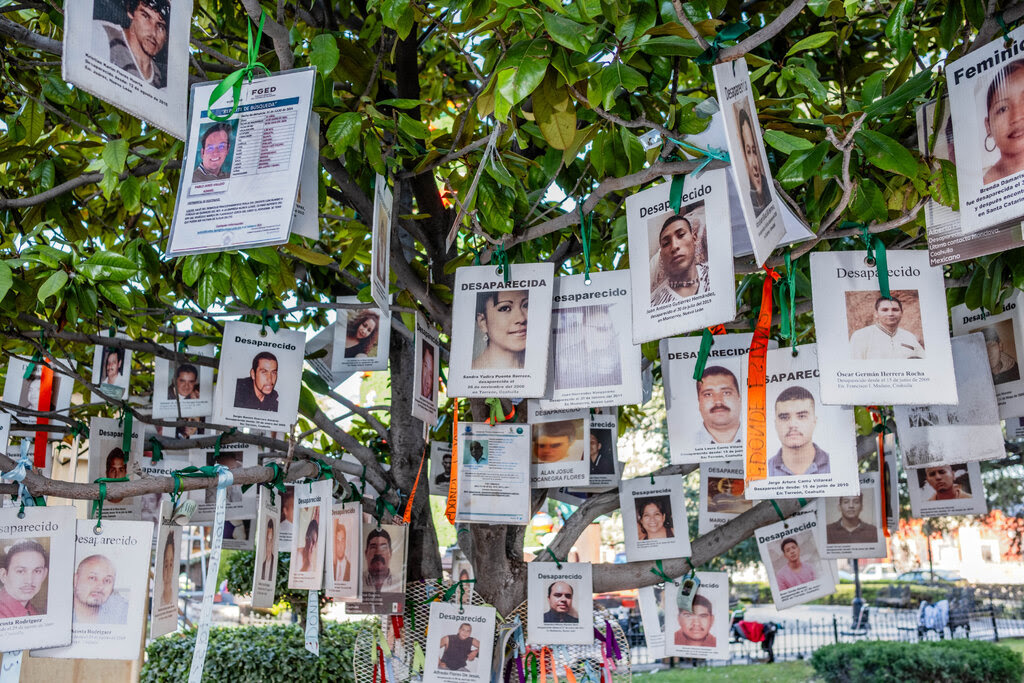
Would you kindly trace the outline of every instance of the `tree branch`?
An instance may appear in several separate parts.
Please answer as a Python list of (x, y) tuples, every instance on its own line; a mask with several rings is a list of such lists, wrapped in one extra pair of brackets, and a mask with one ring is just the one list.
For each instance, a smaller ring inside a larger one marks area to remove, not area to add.
[(783, 30), (792, 20), (796, 18), (807, 4), (807, 0), (795, 0), (769, 24), (733, 47), (727, 48), (721, 51), (719, 57), (719, 62), (731, 61), (740, 57), (773, 38)]
[(0, 35), (6, 36), (27, 47), (60, 56), (62, 55), (62, 46), (61, 42), (33, 32), (23, 26), (4, 17), (0, 17)]
[[(80, 175), (50, 189), (31, 196), (12, 199), (0, 198), (0, 209), (11, 208), (26, 208), (40, 205), (81, 187), (100, 182), (103, 177), (103, 173), (95, 172)], [(171, 160), (166, 162), (141, 162), (134, 167), (120, 174), (120, 180), (124, 180), (130, 176), (141, 177), (163, 170), (180, 169), (181, 161)]]
[[(293, 57), (290, 42), (290, 35), (288, 29), (266, 14), (263, 26), (264, 33), (271, 38), (274, 48), (279, 60), (280, 70), (288, 70), (293, 68)], [(241, 0), (248, 16), (254, 23), (259, 24), (263, 11), (258, 0)]]

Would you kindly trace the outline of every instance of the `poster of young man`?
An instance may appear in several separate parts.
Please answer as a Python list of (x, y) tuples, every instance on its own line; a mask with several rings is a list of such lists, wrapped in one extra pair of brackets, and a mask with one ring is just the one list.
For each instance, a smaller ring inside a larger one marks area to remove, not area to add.
[(431, 441), (430, 445), (428, 477), (428, 489), (430, 495), (447, 496), (451, 477), (451, 463), (452, 459), (451, 444), (445, 442)]
[(462, 605), (443, 602), (433, 602), (430, 606), (430, 613), (426, 645), (424, 680), (440, 683), (489, 683), (495, 632), (496, 612), (492, 606)]
[(346, 602), (359, 600), (359, 580), (362, 569), (360, 561), (359, 542), (362, 537), (362, 514), (359, 506), (338, 504), (332, 506), (330, 534), (327, 539), (326, 556), (327, 563), (324, 589), (327, 597), (340, 601)]
[(1004, 458), (1006, 453), (996, 398), (991, 379), (985, 339), (981, 332), (952, 338), (955, 376), (960, 403), (955, 406), (933, 405), (911, 406), (894, 406), (894, 418), (905, 467), (910, 468)]
[(289, 568), (288, 587), (292, 589), (309, 590), (320, 590), (323, 583), (326, 541), (325, 537), (331, 514), (333, 481), (324, 479), (307, 484), (296, 484), (293, 506), (296, 527), (292, 535), (291, 560)]
[(881, 496), (879, 472), (859, 473), (860, 491), (857, 495), (821, 498), (817, 505), (818, 513), (819, 547), (823, 549), (822, 556), (827, 559), (852, 558), (885, 558), (888, 554), (884, 533), (881, 524), (883, 502)]
[(378, 174), (375, 178), (374, 188), (373, 225), (371, 240), (371, 260), (373, 265), (371, 269), (370, 288), (372, 298), (380, 309), (388, 310), (390, 302), (390, 264), (391, 228), (393, 220), (393, 196), (385, 178)]
[(664, 584), (659, 584), (652, 586), (646, 586), (638, 589), (638, 603), (646, 646), (652, 657), (659, 657), (664, 656), (665, 648), (665, 613), (666, 609)]
[(822, 359), (815, 344), (797, 346), (795, 357), (790, 348), (768, 350), (766, 362), (766, 452), (767, 478), (748, 481), (744, 494), (747, 498), (757, 500), (769, 498), (804, 498), (828, 495), (854, 495), (859, 489), (857, 474), (856, 430), (853, 406), (826, 405), (822, 402), (818, 366)]
[[(458, 459), (457, 472), (458, 497), (456, 511), (456, 522), (496, 524), (527, 524), (530, 518), (531, 500), (529, 461), (530, 443), (530, 426), (519, 423), (500, 423), (492, 426), (485, 423), (460, 423), (457, 446)], [(450, 449), (443, 457), (451, 459)]]
[(359, 586), (361, 601), (346, 603), (346, 614), (403, 614), (405, 606), (405, 571), (407, 547), (407, 527), (403, 525), (377, 524), (364, 518), (362, 527), (362, 569)]
[(957, 173), (962, 229), (969, 233), (1021, 217), (1024, 212), (1024, 197), (1019, 191), (1024, 185), (1024, 151), (1018, 146), (1015, 113), (1024, 83), (1024, 26), (984, 45), (946, 66), (946, 76), (957, 157)]
[(728, 574), (724, 572), (697, 572), (698, 585), (679, 580), (679, 584), (669, 582), (665, 587), (665, 654), (702, 659), (728, 659), (730, 622)]
[(638, 478), (622, 481), (620, 485), (620, 506), (623, 522), (625, 552), (629, 562), (675, 558), (689, 557), (691, 552), (687, 520), (686, 503), (682, 488), (682, 479), (678, 476), (643, 476)]
[[(181, 417), (193, 418), (211, 416), (213, 411), (213, 367), (192, 363), (186, 358), (174, 361), (156, 355), (154, 365), (154, 385), (152, 406), (154, 419), (177, 419)], [(188, 355), (212, 358), (216, 355), (214, 345), (210, 344), (199, 347), (190, 347), (185, 350)], [(163, 347), (172, 351), (177, 350), (174, 344), (164, 344)]]
[(876, 266), (866, 264), (864, 250), (811, 252), (812, 297), (818, 344), (829, 352), (820, 356), (822, 401), (830, 405), (919, 405), (925, 402), (948, 405), (957, 403), (947, 318), (944, 280), (941, 268), (931, 268), (925, 251), (893, 250), (887, 252), (890, 298), (881, 297)]
[(587, 409), (565, 410), (545, 410), (538, 408), (536, 402), (531, 400), (528, 407), (531, 435), (530, 488), (545, 488), (563, 486), (589, 486), (589, 462), (584, 452), (589, 451), (590, 414)]
[(118, 521), (103, 519), (102, 533), (95, 533), (95, 520), (77, 520), (73, 579), (71, 579), (72, 637), (70, 646), (49, 649), (33, 650), (32, 657), (70, 659), (100, 659), (133, 660), (138, 658), (144, 635), (144, 615), (148, 594), (151, 539), (154, 533), (153, 523), (146, 521)]
[[(1024, 415), (1024, 378), (1020, 369), (1024, 361), (1024, 300), (1019, 293), (1003, 304), (1001, 313), (991, 314), (982, 309), (972, 311), (962, 304), (954, 307), (951, 311), (953, 334), (958, 336), (979, 331), (984, 337), (986, 355), (998, 405), (999, 417), (1003, 419)], [(958, 380), (958, 392), (962, 385)]]
[(729, 154), (733, 162), (730, 167), (739, 195), (741, 209), (747, 224), (748, 232), (757, 264), (763, 264), (786, 231), (778, 207), (780, 203), (773, 184), (745, 59), (716, 64), (713, 68), (716, 90), (723, 114)]
[(456, 269), (448, 389), (448, 396), (485, 398), (496, 396), (543, 397), (546, 390), (554, 274), (553, 263), (512, 264), (507, 282), (494, 265), (461, 267)]
[(966, 463), (948, 464), (912, 469), (906, 469), (912, 516), (920, 518), (931, 517), (986, 514), (988, 510), (978, 460)]
[[(229, 442), (220, 446), (219, 452), (214, 449), (191, 449), (189, 463), (198, 467), (221, 465), (231, 470), (258, 466), (258, 446), (240, 442)], [(238, 526), (241, 520), (253, 520), (257, 515), (258, 487), (252, 487), (243, 493), (240, 486), (231, 486), (226, 491), (226, 508), (225, 539), (232, 538), (233, 534), (229, 532), (229, 526)], [(198, 503), (197, 508), (192, 517), (192, 523), (212, 524), (215, 516), (217, 487), (211, 485), (210, 487), (189, 492), (190, 497)]]
[[(389, 311), (360, 303), (356, 296), (337, 297), (336, 302), (348, 306), (338, 310), (336, 322), (334, 326), (334, 341), (332, 369), (336, 377), (343, 372), (376, 371), (387, 370), (391, 320)], [(353, 305), (366, 306), (352, 309)]]
[[(132, 350), (112, 346), (96, 345), (94, 349), (94, 353), (91, 382), (98, 387), (103, 394), (114, 399), (123, 399), (128, 397), (131, 371)], [(118, 333), (115, 338), (128, 339), (126, 335)]]
[(414, 366), (412, 406), (411, 411), (413, 416), (431, 427), (437, 422), (440, 360), (440, 348), (437, 331), (421, 314), (417, 314), (414, 348)]
[(823, 557), (818, 545), (818, 521), (816, 508), (812, 505), (782, 521), (757, 529), (755, 534), (762, 562), (767, 572), (773, 600), (777, 609), (783, 609), (805, 603), (816, 598), (831, 594), (835, 591), (835, 579), (832, 567)]
[[(1020, 246), (1024, 240), (1019, 219), (974, 232), (965, 232), (961, 225), (960, 212), (929, 198), (925, 202), (924, 213), (930, 262), (933, 267), (1008, 250)], [(950, 113), (948, 100), (942, 99), (940, 125), (935, 125), (936, 101), (929, 101), (917, 109), (917, 118), (919, 149), (924, 157), (948, 161), (955, 166), (956, 158), (952, 119)], [(929, 151), (929, 139), (934, 134), (934, 147)]]
[(589, 285), (582, 274), (555, 278), (550, 342), (551, 354), (547, 395), (536, 402), (543, 409), (589, 408), (595, 405), (614, 406), (639, 403), (642, 399), (640, 376), (641, 357), (639, 345), (633, 345), (629, 274), (626, 270), (592, 273)]
[(302, 363), (305, 350), (305, 336), (303, 332), (283, 329), (276, 332), (256, 324), (229, 321), (225, 326), (218, 378), (221, 396), (220, 415), (215, 416), (217, 422), (266, 431), (287, 431), (296, 420), (301, 382)]
[(638, 344), (733, 320), (736, 313), (734, 276), (726, 170), (720, 169), (702, 173), (699, 178), (689, 175), (685, 177), (679, 212), (672, 211), (670, 199), (671, 183), (663, 183), (626, 198), (626, 207), (632, 293), (632, 342)]
[[(200, 83), (191, 86), (189, 128), (167, 250), (169, 256), (248, 248), (286, 243), (291, 230), (308, 127), (315, 70), (311, 67), (278, 73), (242, 84), (237, 110), (231, 114), (233, 94), (230, 89), (210, 107), (210, 97), (219, 82)], [(220, 117), (230, 117), (223, 121), (212, 119), (211, 112)]]
[(19, 507), (0, 508), (0, 638), (6, 651), (70, 645), (71, 641), (71, 577), (74, 562), (75, 510), (74, 506), (33, 506), (24, 508), (24, 518), (19, 517)]
[(724, 462), (704, 462), (700, 464), (700, 486), (698, 520), (700, 535), (705, 534), (733, 519), (753, 507), (753, 501), (746, 499), (744, 495), (745, 485), (743, 459)]
[(544, 645), (589, 644), (593, 641), (593, 585), (591, 564), (562, 562), (560, 566), (555, 562), (528, 562), (527, 640), (528, 644)]
[[(28, 410), (44, 412), (56, 412), (67, 416), (71, 401), (73, 382), (72, 378), (57, 372), (42, 363), (35, 363), (27, 380), (25, 376), (28, 369), (29, 362), (22, 359), (11, 357), (8, 363), (3, 395), (4, 401)], [(34, 424), (40, 419), (26, 414), (21, 414), (16, 416), (21, 423)], [(35, 432), (18, 429), (13, 434), (34, 437)], [(56, 432), (48, 434), (48, 440), (59, 440), (62, 434)], [(43, 375), (50, 375), (48, 389)]]
[(65, 8), (62, 76), (65, 81), (181, 139), (185, 139), (186, 93), (188, 86), (189, 37), (193, 2), (189, 0), (132, 0), (122, 3), (93, 0), (71, 3)]
[(252, 593), (252, 607), (257, 608), (270, 608), (276, 603), (276, 589), (278, 562), (278, 539), (281, 523), (281, 505), (283, 496), (273, 493), (265, 487), (260, 487), (258, 503), (258, 514), (255, 532), (255, 556)]
[[(124, 425), (116, 419), (95, 417), (90, 419), (89, 431), (88, 481), (94, 481), (98, 478), (121, 478), (129, 476), (131, 462), (141, 462), (144, 445), (143, 435), (144, 426), (138, 422), (133, 422), (130, 449), (127, 453), (123, 449)], [(108, 495), (103, 505), (103, 519), (138, 519), (141, 510), (139, 497), (119, 498)], [(148, 539), (147, 548), (151, 547), (153, 539)], [(94, 513), (91, 505), (89, 515)]]
[(178, 622), (178, 601), (180, 566), (180, 552), (183, 528), (171, 522), (172, 506), (169, 500), (161, 503), (155, 537), (157, 541), (154, 554), (152, 599), (150, 611), (150, 637), (155, 638), (177, 630)]
[(590, 423), (588, 445), (589, 484), (583, 490), (597, 492), (614, 489), (617, 485), (621, 474), (621, 464), (618, 460), (618, 416), (614, 413), (610, 415), (602, 415), (594, 414), (590, 415)]
[(291, 233), (313, 240), (319, 239), (319, 216), (318, 212), (319, 196), (319, 150), (320, 116), (315, 112), (311, 112), (305, 140), (305, 148), (302, 159), (298, 192), (294, 206)]

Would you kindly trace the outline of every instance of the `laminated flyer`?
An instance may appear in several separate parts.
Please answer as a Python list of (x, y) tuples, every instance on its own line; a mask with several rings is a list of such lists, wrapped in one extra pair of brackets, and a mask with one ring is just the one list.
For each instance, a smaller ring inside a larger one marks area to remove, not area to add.
[(546, 488), (562, 486), (584, 487), (589, 485), (589, 460), (585, 454), (589, 449), (590, 415), (587, 409), (557, 410), (542, 410), (531, 400), (528, 405), (528, 413), (531, 435), (530, 484), (532, 488)]
[(293, 502), (293, 513), (296, 526), (292, 535), (291, 558), (289, 568), (288, 585), (289, 589), (312, 590), (321, 590), (323, 582), (326, 540), (321, 530), (326, 526), (331, 514), (333, 480), (323, 479), (307, 484), (296, 484)]
[(430, 495), (447, 496), (451, 477), (451, 467), (452, 451), (450, 443), (437, 441), (430, 441), (428, 477), (428, 489)]
[(334, 357), (335, 324), (330, 324), (306, 342), (306, 361), (317, 375), (325, 381), (330, 389), (335, 389), (353, 373), (347, 370), (335, 370)]
[[(213, 367), (192, 363), (186, 358), (175, 361), (156, 355), (154, 363), (154, 385), (152, 405), (152, 416), (156, 419), (169, 419), (206, 417), (212, 415), (213, 407)], [(214, 345), (209, 344), (199, 347), (186, 348), (184, 354), (212, 358), (216, 355)], [(174, 351), (176, 347), (172, 344), (162, 344), (164, 348)]]
[(753, 501), (746, 499), (744, 495), (745, 485), (743, 460), (735, 460), (726, 462), (704, 462), (700, 464), (700, 486), (698, 520), (698, 533), (703, 535), (724, 524), (753, 507)]
[(797, 605), (834, 593), (836, 582), (832, 564), (824, 559), (822, 550), (818, 543), (818, 518), (814, 502), (808, 507), (784, 520), (757, 529), (754, 533), (763, 565), (767, 571), (773, 601), (777, 609), (783, 609)]
[(255, 534), (255, 555), (252, 591), (252, 606), (256, 608), (270, 608), (276, 603), (276, 595), (278, 552), (278, 537), (280, 530), (280, 518), (282, 497), (267, 487), (260, 487), (258, 503), (258, 517)]
[(411, 414), (429, 426), (433, 426), (437, 421), (440, 362), (440, 347), (437, 330), (420, 314), (415, 317), (414, 367)]
[(652, 586), (639, 587), (637, 600), (641, 616), (641, 621), (647, 650), (653, 658), (658, 658), (664, 656), (665, 642), (665, 613), (666, 609), (665, 598), (665, 583)]
[(679, 213), (673, 211), (670, 199), (671, 183), (663, 183), (627, 197), (626, 207), (633, 309), (632, 314), (633, 327), (632, 340), (636, 344), (696, 330), (732, 320), (736, 316), (735, 283), (726, 169), (706, 171), (696, 178), (692, 174), (684, 177)]
[[(529, 476), (529, 461), (530, 435), (529, 426), (519, 423), (500, 423), (492, 426), (485, 423), (460, 423), (458, 437), (458, 498), (456, 510), (456, 522), (496, 524), (528, 524), (530, 517), (531, 494)], [(451, 460), (450, 448), (444, 456)]]
[(359, 542), (362, 537), (362, 513), (359, 505), (336, 504), (332, 506), (330, 533), (327, 538), (324, 591), (327, 597), (344, 602), (359, 600), (359, 579), (362, 569), (359, 550)]
[(362, 571), (360, 577), (360, 601), (346, 603), (346, 614), (402, 614), (405, 609), (406, 560), (408, 527), (403, 525), (377, 524), (367, 516), (362, 523)]
[(389, 308), (378, 308), (370, 304), (361, 303), (356, 296), (337, 297), (336, 302), (345, 306), (339, 309), (334, 327), (334, 342), (331, 369), (336, 378), (345, 372), (378, 371), (387, 370), (389, 357), (391, 322)]
[(696, 582), (683, 580), (665, 584), (665, 655), (704, 659), (729, 659), (730, 606), (729, 599), (729, 580), (727, 572), (696, 572)]
[[(240, 442), (221, 443), (220, 448), (198, 449), (190, 450), (190, 463), (197, 467), (221, 465), (231, 470), (257, 466), (259, 455), (257, 445)], [(258, 487), (252, 487), (243, 493), (240, 486), (231, 486), (226, 490), (225, 525), (225, 536), (230, 539), (233, 535), (233, 527), (239, 525), (237, 520), (251, 520), (257, 518)], [(193, 523), (213, 524), (215, 513), (217, 488), (213, 485), (203, 489), (197, 489), (189, 492), (188, 496), (197, 502), (197, 508), (191, 519)]]
[(988, 511), (979, 461), (942, 465), (906, 470), (912, 517), (917, 518), (984, 514)]
[[(57, 412), (68, 417), (74, 382), (72, 378), (55, 371), (44, 363), (35, 363), (27, 380), (25, 376), (29, 364), (27, 360), (11, 357), (8, 363), (3, 395), (4, 401), (28, 410), (43, 412)], [(45, 418), (38, 418), (27, 415), (19, 415), (18, 420), (23, 423), (33, 423), (42, 424)], [(30, 430), (15, 430), (12, 434), (34, 438), (36, 433)], [(63, 436), (61, 432), (56, 431), (47, 434), (48, 440), (59, 440)], [(48, 389), (46, 385), (46, 375), (50, 376)]]
[(300, 175), (299, 188), (293, 212), (291, 233), (314, 240), (319, 239), (319, 171), (320, 167), (319, 154), (320, 118), (316, 112), (311, 112), (306, 137)]
[(687, 519), (686, 501), (683, 491), (681, 478), (677, 475), (661, 476), (643, 476), (621, 482), (619, 495), (623, 524), (625, 550), (628, 562), (640, 561), (689, 557), (691, 552)]
[(614, 411), (612, 415), (594, 414), (590, 415), (589, 439), (589, 484), (582, 490), (597, 492), (616, 489), (621, 473), (622, 464), (618, 461), (618, 417)]
[[(98, 387), (101, 393), (113, 399), (126, 399), (128, 395), (131, 375), (131, 368), (132, 350), (113, 346), (106, 346), (98, 343), (94, 348), (94, 354), (91, 383)], [(127, 335), (117, 332), (116, 339), (128, 339)]]
[(590, 645), (594, 638), (594, 622), (592, 565), (588, 563), (561, 563), (533, 561), (527, 564), (527, 640), (529, 644), (548, 645), (580, 644)]
[(191, 91), (188, 135), (167, 250), (169, 257), (206, 252), (241, 249), (286, 243), (291, 230), (310, 115), (315, 68), (288, 71), (243, 83), (237, 110), (231, 114), (233, 98), (230, 89), (215, 102), (213, 113), (228, 120), (218, 121), (210, 116), (209, 99), (220, 81), (194, 84)]
[(847, 496), (821, 498), (818, 503), (819, 547), (823, 548), (823, 556), (827, 559), (852, 558), (886, 558), (888, 553), (882, 523), (882, 510), (881, 487), (878, 472), (859, 473), (860, 493)]
[(183, 528), (172, 522), (172, 503), (168, 500), (161, 503), (157, 528), (153, 573), (153, 587), (150, 611), (150, 637), (154, 638), (176, 631), (178, 626), (178, 601), (181, 549)]
[(996, 396), (1000, 418), (1005, 419), (1024, 415), (1024, 378), (1020, 369), (1024, 361), (1024, 300), (1019, 293), (1003, 304), (1001, 312), (991, 315), (983, 309), (971, 310), (962, 304), (954, 307), (951, 311), (953, 335), (958, 335), (979, 332), (983, 335), (989, 368)]
[[(114, 479), (128, 477), (132, 461), (141, 463), (144, 445), (142, 423), (133, 422), (129, 450), (124, 451), (124, 424), (117, 419), (92, 417), (89, 424), (89, 456), (88, 479), (93, 482), (98, 478), (109, 478)], [(108, 495), (103, 504), (103, 519), (137, 519), (141, 510), (139, 497), (118, 498)], [(94, 514), (95, 508), (90, 505), (89, 512), (91, 518)], [(152, 538), (147, 540), (147, 548), (152, 546)]]
[(491, 683), (491, 665), (496, 623), (496, 609), (490, 606), (451, 604), (447, 602), (431, 602), (426, 642), (424, 680), (439, 683)]

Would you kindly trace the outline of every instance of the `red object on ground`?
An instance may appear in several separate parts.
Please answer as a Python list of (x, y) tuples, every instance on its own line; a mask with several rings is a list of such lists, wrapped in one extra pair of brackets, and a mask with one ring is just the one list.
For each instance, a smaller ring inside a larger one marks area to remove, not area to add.
[(764, 625), (758, 622), (740, 621), (738, 624), (743, 633), (748, 640), (752, 642), (761, 642), (765, 639), (764, 632)]

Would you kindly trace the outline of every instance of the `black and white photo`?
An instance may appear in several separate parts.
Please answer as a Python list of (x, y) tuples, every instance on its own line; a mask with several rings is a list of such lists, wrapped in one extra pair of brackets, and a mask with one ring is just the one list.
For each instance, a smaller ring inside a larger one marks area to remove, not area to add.
[(428, 477), (428, 488), (430, 495), (447, 496), (451, 480), (452, 460), (452, 451), (450, 443), (438, 441), (430, 441)]

